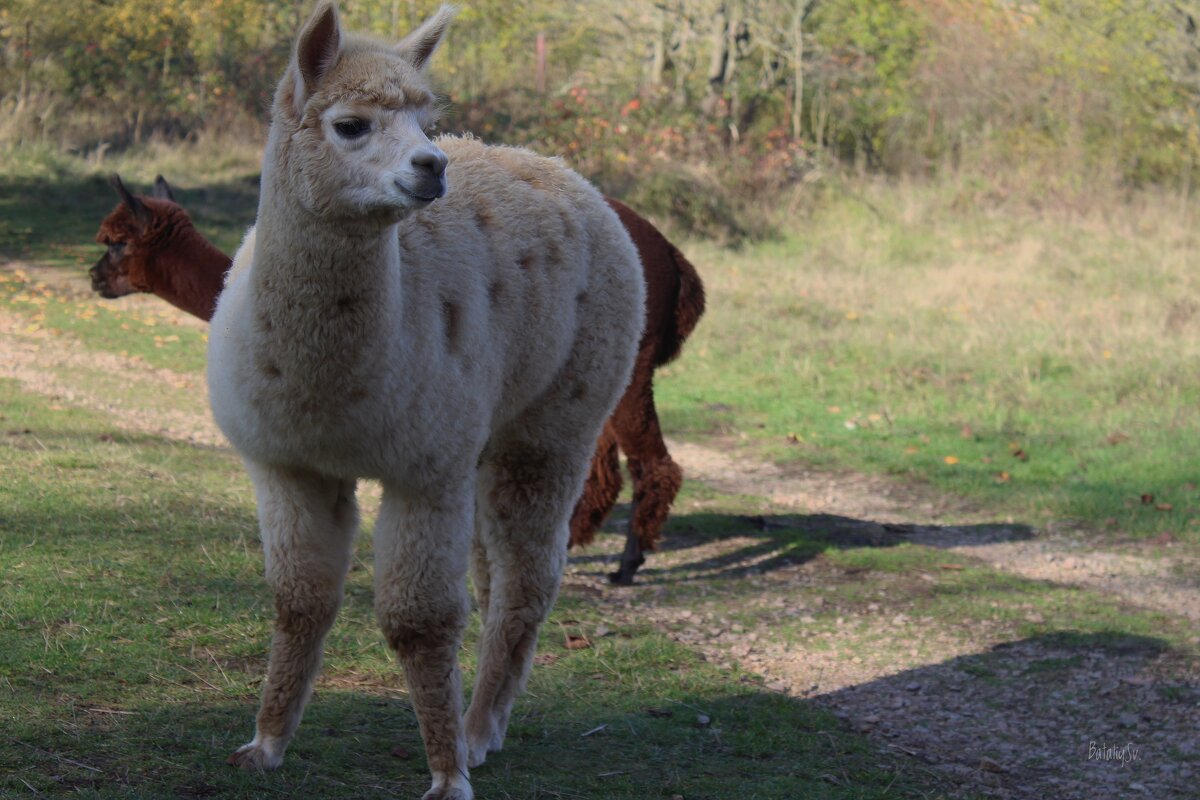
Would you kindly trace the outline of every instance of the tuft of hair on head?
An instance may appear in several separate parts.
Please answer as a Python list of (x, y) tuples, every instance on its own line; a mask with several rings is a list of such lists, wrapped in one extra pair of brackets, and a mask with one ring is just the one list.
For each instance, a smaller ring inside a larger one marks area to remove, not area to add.
[(402, 39), (395, 47), (396, 52), (418, 70), (423, 70), (441, 42), (447, 27), (458, 11), (457, 7), (443, 3), (433, 15)]
[(341, 51), (342, 35), (337, 6), (335, 0), (321, 0), (297, 36), (291, 67), (294, 73), (294, 101), (297, 113), (302, 115), (304, 104), (337, 61)]

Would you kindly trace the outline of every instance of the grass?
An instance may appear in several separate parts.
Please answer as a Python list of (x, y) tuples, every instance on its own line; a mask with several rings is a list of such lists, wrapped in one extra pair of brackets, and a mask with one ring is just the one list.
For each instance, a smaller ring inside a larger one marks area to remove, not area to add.
[(688, 248), (709, 289), (709, 310), (681, 358), (655, 384), (668, 427), (689, 435), (739, 439), (780, 460), (905, 476), (1037, 525), (1073, 519), (1094, 532), (1142, 540), (1162, 535), (1200, 545), (1200, 489), (1190, 455), (1200, 446), (1200, 387), (1194, 371), (1200, 352), (1200, 282), (1193, 268), (1200, 250), (1195, 202), (1150, 195), (1085, 211), (964, 207), (953, 183), (935, 184), (861, 184), (861, 197), (833, 195), (795, 223), (788, 238), (734, 255), (700, 244)]
[[(343, 612), (330, 638), (318, 693), (282, 773), (266, 777), (225, 768), (221, 759), (249, 734), (269, 638), (271, 604), (261, 571), (249, 485), (232, 453), (121, 433), (103, 416), (68, 408), (48, 409), (43, 401), (0, 381), (5, 436), (0, 446), (0, 676), (0, 741), (0, 793), (72, 794), (87, 797), (248, 797), (271, 796), (372, 797), (391, 791), (414, 794), (426, 780), (419, 735), (396, 668), (375, 628), (371, 606), (370, 529), (360, 540)], [(557, 608), (541, 648), (544, 657), (513, 725), (508, 751), (476, 774), (476, 789), (486, 797), (793, 797), (897, 797), (918, 781), (877, 756), (829, 715), (792, 699), (763, 691), (748, 675), (721, 670), (648, 626), (619, 627), (584, 651), (565, 651), (556, 629), (593, 629), (601, 618), (593, 604), (568, 596)], [(823, 780), (835, 767), (854, 775), (853, 789)]]
[[(30, 263), (0, 271), (0, 310), (22, 321), (17, 334), (70, 341), (80, 358), (44, 366), (46, 375), (108, 401), (108, 415), (0, 384), (0, 795), (111, 797), (366, 797), (419, 794), (427, 781), (420, 740), (398, 671), (373, 623), (368, 516), (316, 696), (282, 772), (266, 776), (228, 770), (222, 758), (249, 737), (269, 640), (271, 601), (263, 581), (249, 481), (227, 450), (127, 432), (120, 411), (200, 413), (205, 333), (141, 303), (101, 301), (52, 281), (54, 271), (81, 273), (99, 253), (90, 236), (115, 199), (102, 176), (115, 167), (136, 187), (165, 172), (202, 230), (231, 252), (254, 211), (255, 170), (248, 150), (226, 154), (203, 141), (189, 153), (163, 149), (87, 161), (44, 151), (0, 154), (0, 255)], [(685, 246), (709, 287), (709, 311), (680, 360), (661, 374), (656, 397), (670, 433), (800, 464), (892, 474), (977, 503), (983, 516), (1040, 525), (1067, 519), (1094, 537), (1198, 543), (1197, 486), (1189, 457), (1198, 443), (1193, 264), (1197, 240), (1190, 209), (1162, 196), (1075, 214), (964, 206), (954, 184), (865, 185), (817, 204), (786, 239), (734, 253), (697, 242)], [(761, 500), (688, 484), (667, 532), (667, 549), (643, 570), (644, 593), (628, 596), (565, 591), (546, 630), (528, 697), (520, 702), (506, 751), (473, 776), (479, 796), (494, 798), (863, 798), (947, 796), (941, 780), (910, 760), (881, 755), (862, 735), (810, 702), (770, 691), (749, 668), (720, 666), (686, 642), (697, 622), (759, 632), (765, 640), (895, 671), (949, 665), (993, 688), (1012, 678), (1006, 656), (978, 651), (987, 642), (1048, 641), (1055, 651), (1021, 668), (1031, 680), (1053, 680), (1096, 651), (1196, 654), (1195, 631), (1178, 617), (1137, 609), (1092, 591), (1018, 578), (942, 550), (845, 534), (832, 520), (784, 515)], [(565, 632), (589, 633), (593, 648), (566, 650)], [(1194, 702), (1193, 688), (1166, 686), (1173, 703)], [(772, 581), (799, 564), (811, 571), (785, 586)], [(637, 603), (650, 618), (616, 614), (621, 602)], [(705, 555), (717, 543), (739, 548), (734, 555)], [(127, 364), (149, 365), (154, 376), (118, 369)]]
[[(668, 429), (695, 438), (713, 437), (779, 460), (903, 476), (1035, 525), (1069, 521), (1110, 540), (1173, 540), (1200, 546), (1200, 484), (1189, 457), (1200, 447), (1200, 388), (1193, 369), (1200, 354), (1200, 286), (1193, 270), (1200, 240), (1193, 201), (1162, 195), (1109, 199), (1080, 210), (975, 204), (979, 182), (945, 180), (939, 183), (861, 183), (813, 202), (792, 221), (787, 238), (735, 253), (698, 242), (685, 246), (709, 288), (709, 311), (678, 362), (659, 372), (657, 397)], [(94, 228), (116, 199), (102, 176), (119, 169), (133, 186), (147, 186), (158, 171), (169, 175), (202, 231), (231, 253), (255, 209), (257, 150), (206, 139), (181, 150), (156, 145), (141, 153), (82, 159), (34, 149), (0, 155), (0, 254), (81, 271), (95, 258)], [(128, 319), (120, 305), (58, 303), (10, 282), (0, 300), (49, 327), (78, 331), (92, 348), (138, 355), (162, 366), (197, 367), (177, 341), (203, 336), (193, 329), (146, 331), (157, 320)]]

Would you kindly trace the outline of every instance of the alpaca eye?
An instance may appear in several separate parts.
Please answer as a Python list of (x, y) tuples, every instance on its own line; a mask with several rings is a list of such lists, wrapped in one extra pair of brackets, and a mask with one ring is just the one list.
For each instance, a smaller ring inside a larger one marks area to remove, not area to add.
[(333, 127), (339, 136), (348, 139), (355, 139), (364, 135), (370, 131), (370, 125), (368, 121), (360, 118), (348, 118), (334, 123)]
[(112, 242), (108, 244), (108, 251), (115, 255), (120, 255), (124, 251), (126, 244), (123, 242)]

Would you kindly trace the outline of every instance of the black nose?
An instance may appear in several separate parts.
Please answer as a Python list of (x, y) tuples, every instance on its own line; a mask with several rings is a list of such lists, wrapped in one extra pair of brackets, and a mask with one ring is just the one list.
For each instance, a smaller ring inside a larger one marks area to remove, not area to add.
[(431, 177), (438, 178), (445, 172), (447, 161), (446, 155), (439, 150), (427, 150), (418, 153), (412, 157), (411, 162), (418, 174), (424, 171), (429, 173)]

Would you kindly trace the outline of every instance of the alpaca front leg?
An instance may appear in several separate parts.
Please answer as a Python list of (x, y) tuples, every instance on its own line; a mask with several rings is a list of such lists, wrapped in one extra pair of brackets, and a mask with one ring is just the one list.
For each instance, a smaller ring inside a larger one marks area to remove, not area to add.
[(273, 591), (277, 613), (266, 680), (257, 717), (255, 738), (230, 756), (228, 763), (245, 768), (273, 769), (281, 765), (285, 751), (297, 727), (321, 663), (323, 642), (340, 606), (353, 538), (359, 522), (353, 481), (342, 481), (312, 474), (248, 465), (256, 489), (267, 579)]
[(462, 690), (457, 655), (469, 610), (465, 581), (471, 535), (471, 500), (468, 492), (457, 502), (424, 503), (409, 496), (402, 499), (386, 487), (375, 532), (376, 582), (376, 610), (381, 628), (403, 667), (409, 695), (422, 733), (433, 784), (422, 800), (473, 800), (467, 767), (466, 748), (461, 726)]

